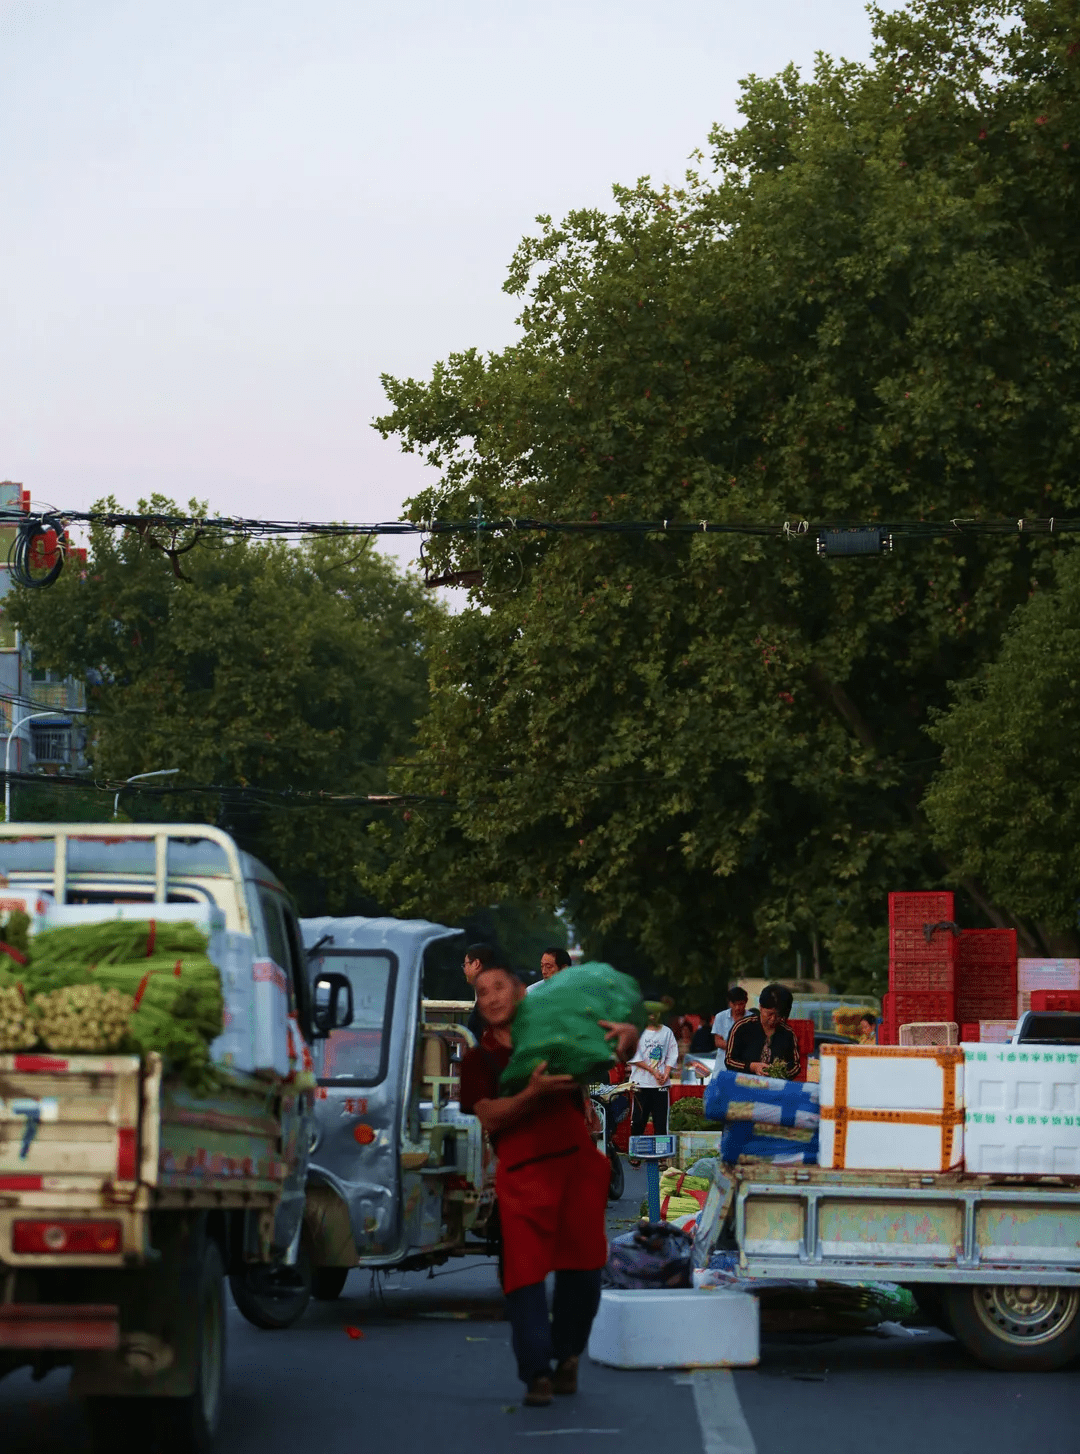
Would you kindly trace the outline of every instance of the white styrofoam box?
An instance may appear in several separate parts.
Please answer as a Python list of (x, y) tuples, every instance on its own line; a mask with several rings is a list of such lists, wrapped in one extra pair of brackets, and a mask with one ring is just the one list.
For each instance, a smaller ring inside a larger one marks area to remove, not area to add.
[(255, 1072), (285, 1077), (290, 1073), (288, 1030), (289, 1001), (288, 982), (285, 971), (270, 959), (255, 959), (253, 963), (253, 1055)]
[(1080, 989), (1080, 959), (1019, 958), (1017, 962), (1017, 988), (1021, 993), (1039, 989)]
[(918, 1047), (904, 1048), (868, 1045), (836, 1046), (825, 1044), (820, 1047), (821, 1075), (819, 1097), (821, 1108), (836, 1105), (837, 1068), (840, 1056), (834, 1052), (843, 1050), (847, 1065), (847, 1087), (845, 1103), (848, 1109), (882, 1109), (936, 1111), (944, 1109), (947, 1086), (946, 1070), (941, 1062), (944, 1057), (953, 1062), (954, 1097), (957, 1104), (962, 1104), (964, 1064), (962, 1047)]
[(940, 1126), (902, 1122), (848, 1122), (846, 1129), (843, 1160), (838, 1160), (838, 1149), (835, 1137), (835, 1122), (823, 1119), (819, 1136), (819, 1166), (832, 1168), (839, 1167), (850, 1170), (899, 1170), (931, 1173), (959, 1168), (963, 1161), (963, 1125), (955, 1125), (946, 1151)]
[[(876, 1170), (944, 1171), (961, 1165), (963, 1156), (963, 1122), (964, 1062), (960, 1047), (905, 1048), (876, 1046), (821, 1046), (819, 1163), (822, 1167)], [(838, 1070), (842, 1056), (846, 1064), (846, 1094), (840, 1107), (837, 1102)], [(842, 1133), (837, 1136), (837, 1110), (846, 1111)]]
[(225, 929), (224, 912), (216, 905), (204, 901), (190, 904), (165, 904), (150, 902), (83, 905), (49, 905), (42, 916), (42, 928), (56, 928), (98, 923), (111, 920), (138, 921), (152, 920), (159, 923), (190, 922), (209, 936)]
[(27, 914), (31, 920), (31, 932), (35, 933), (45, 925), (45, 917), (55, 906), (55, 900), (50, 893), (24, 893), (6, 888), (0, 891), (0, 913), (6, 914), (17, 911)]
[(965, 1168), (970, 1173), (1004, 1173), (1080, 1175), (1080, 1047), (997, 1045), (981, 1043), (965, 1046)]
[(220, 930), (211, 936), (207, 953), (220, 972), (224, 1005), (223, 1014), (224, 1031), (210, 1046), (211, 1061), (250, 1074), (256, 1067), (254, 1033), (255, 1015), (253, 970), (255, 946), (252, 936)]
[(759, 1309), (757, 1299), (750, 1294), (723, 1289), (604, 1289), (587, 1348), (591, 1360), (618, 1368), (657, 1368), (754, 1366), (759, 1360)]

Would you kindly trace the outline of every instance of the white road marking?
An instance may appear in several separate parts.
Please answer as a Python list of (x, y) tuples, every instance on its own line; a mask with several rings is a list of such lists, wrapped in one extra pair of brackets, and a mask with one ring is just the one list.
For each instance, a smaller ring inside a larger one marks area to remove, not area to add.
[(518, 1437), (544, 1437), (548, 1436), (593, 1434), (602, 1435), (615, 1435), (623, 1433), (622, 1429), (608, 1428), (579, 1428), (570, 1428), (546, 1430), (524, 1431), (518, 1431)]
[(690, 1378), (700, 1428), (704, 1454), (757, 1454), (754, 1439), (744, 1417), (732, 1373), (725, 1369), (695, 1370)]

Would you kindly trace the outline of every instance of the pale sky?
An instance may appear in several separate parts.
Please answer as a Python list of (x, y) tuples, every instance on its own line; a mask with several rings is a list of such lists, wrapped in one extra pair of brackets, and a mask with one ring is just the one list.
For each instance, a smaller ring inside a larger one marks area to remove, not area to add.
[(398, 0), (0, 0), (0, 477), (23, 481), (37, 501), (80, 509), (110, 491), (127, 505), (152, 492), (207, 499), (214, 510), (262, 517), (365, 520), (394, 518), (430, 473), (369, 427), (384, 407), (380, 372), (426, 377), (437, 359), (470, 346), (496, 350), (512, 341), (518, 302), (500, 291), (508, 261), (537, 214), (609, 205), (612, 182), (678, 181), (715, 120), (734, 125), (739, 78), (812, 63), (817, 49), (862, 60), (871, 41), (863, 0), (577, 0)]

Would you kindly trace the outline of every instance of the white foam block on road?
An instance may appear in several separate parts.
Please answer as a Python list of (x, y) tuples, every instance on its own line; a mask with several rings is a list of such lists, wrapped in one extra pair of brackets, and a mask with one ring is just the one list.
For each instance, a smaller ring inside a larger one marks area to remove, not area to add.
[(759, 1308), (755, 1296), (730, 1290), (660, 1289), (604, 1289), (587, 1350), (594, 1361), (618, 1368), (740, 1367), (756, 1365), (759, 1359)]

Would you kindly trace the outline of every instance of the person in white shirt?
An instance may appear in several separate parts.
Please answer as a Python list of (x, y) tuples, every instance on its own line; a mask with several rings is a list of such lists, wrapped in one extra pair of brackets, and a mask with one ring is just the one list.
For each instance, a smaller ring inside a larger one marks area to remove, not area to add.
[(558, 947), (551, 947), (544, 950), (541, 956), (540, 967), (541, 979), (528, 985), (526, 991), (528, 993), (570, 966), (572, 961), (569, 954), (565, 949)]
[(672, 1031), (659, 1020), (665, 1006), (656, 1002), (646, 1002), (647, 1026), (640, 1036), (634, 1058), (628, 1065), (630, 1083), (635, 1087), (631, 1134), (640, 1136), (651, 1115), (656, 1135), (666, 1134), (668, 1121), (668, 1084), (679, 1057), (678, 1045)]
[(717, 1063), (721, 1061), (726, 1050), (727, 1039), (735, 1023), (746, 1016), (748, 999), (746, 991), (740, 985), (731, 985), (728, 990), (728, 1008), (716, 1015), (712, 1024), (712, 1032), (718, 1052)]

